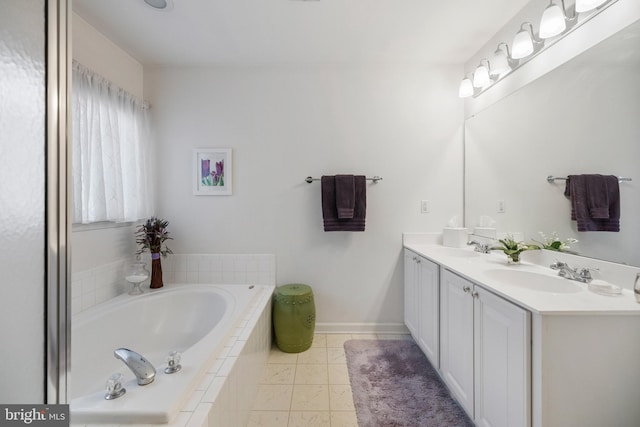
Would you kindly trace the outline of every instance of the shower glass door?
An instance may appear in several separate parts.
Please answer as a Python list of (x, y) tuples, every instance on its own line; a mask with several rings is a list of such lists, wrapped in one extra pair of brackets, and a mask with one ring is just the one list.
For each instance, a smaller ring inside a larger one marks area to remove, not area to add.
[[(64, 154), (60, 160), (57, 154), (66, 150), (60, 126), (66, 127), (66, 123), (60, 123), (60, 115), (65, 116), (66, 86), (64, 82), (65, 66), (60, 67), (60, 44), (66, 45), (66, 34), (60, 39), (58, 30), (61, 23), (66, 26), (66, 0), (0, 0), (0, 341), (0, 404), (63, 403), (58, 394), (59, 354), (60, 336), (59, 307), (66, 311), (66, 302), (58, 300), (58, 295), (66, 296), (66, 255), (59, 253), (67, 239), (59, 234), (64, 228), (65, 203), (60, 204), (60, 196), (66, 197), (64, 178), (60, 180), (60, 165), (66, 167)], [(62, 347), (66, 346), (66, 334), (62, 334)], [(50, 367), (50, 359), (54, 359), (54, 368)], [(64, 223), (61, 227), (53, 221)]]

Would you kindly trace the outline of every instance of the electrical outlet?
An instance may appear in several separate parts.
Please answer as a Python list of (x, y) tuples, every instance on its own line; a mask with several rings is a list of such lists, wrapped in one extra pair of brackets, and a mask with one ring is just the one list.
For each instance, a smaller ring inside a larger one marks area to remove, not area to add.
[(421, 213), (425, 214), (430, 212), (430, 204), (429, 200), (422, 200), (421, 203)]
[(505, 213), (506, 210), (505, 205), (505, 201), (503, 200), (498, 200), (497, 203), (497, 213)]

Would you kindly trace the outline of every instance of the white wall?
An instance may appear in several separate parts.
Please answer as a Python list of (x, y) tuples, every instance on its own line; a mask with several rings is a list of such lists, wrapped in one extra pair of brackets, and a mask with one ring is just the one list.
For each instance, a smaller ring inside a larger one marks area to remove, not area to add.
[[(152, 115), (159, 153), (158, 170), (159, 215), (169, 220), (173, 237), (172, 248), (179, 253), (274, 253), (277, 257), (277, 283), (304, 282), (315, 288), (318, 327), (339, 329), (345, 324), (367, 323), (401, 328), (403, 285), (401, 235), (402, 231), (439, 231), (452, 215), (462, 215), (462, 102), (455, 97), (461, 66), (414, 66), (340, 65), (297, 66), (273, 66), (234, 68), (173, 68), (145, 70), (145, 91), (154, 108)], [(384, 180), (368, 187), (367, 227), (365, 233), (323, 232), (320, 202), (320, 183), (305, 184), (304, 177), (348, 173), (383, 176)], [(234, 151), (233, 196), (192, 196), (192, 149), (198, 147), (231, 147)], [(430, 214), (420, 214), (420, 199), (430, 199), (432, 210)]]
[(139, 98), (143, 98), (143, 67), (139, 62), (122, 49), (107, 38), (74, 12), (72, 16), (72, 37), (73, 59), (81, 63), (85, 66), (98, 73), (118, 86)]
[[(143, 68), (141, 64), (105, 37), (75, 13), (72, 15), (72, 45), (73, 59), (91, 69), (139, 98), (143, 97)], [(131, 257), (135, 251), (134, 232), (134, 225), (97, 229), (84, 226), (74, 226), (72, 238), (72, 272), (84, 271), (105, 265), (126, 257)]]

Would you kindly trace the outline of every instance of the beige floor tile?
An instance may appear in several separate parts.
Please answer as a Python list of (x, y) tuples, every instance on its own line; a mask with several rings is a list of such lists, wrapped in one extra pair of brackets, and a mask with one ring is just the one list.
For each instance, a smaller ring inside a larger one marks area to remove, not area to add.
[(331, 427), (358, 427), (358, 423), (356, 413), (355, 411), (331, 411), (330, 415), (331, 417)]
[(327, 339), (326, 334), (315, 334), (313, 339), (312, 346), (313, 347), (326, 347), (326, 345)]
[(365, 340), (374, 340), (378, 339), (378, 338), (377, 334), (352, 334), (352, 339)]
[(346, 364), (346, 356), (344, 348), (334, 347), (336, 348), (327, 348), (327, 356), (329, 364)]
[(329, 384), (350, 384), (350, 380), (347, 365), (345, 364), (328, 364), (328, 370)]
[(350, 385), (329, 385), (330, 409), (333, 411), (354, 411), (355, 407), (353, 401), (352, 391)]
[(251, 411), (248, 423), (247, 423), (246, 427), (287, 427), (289, 415), (289, 411)]
[(329, 411), (293, 411), (290, 413), (288, 427), (331, 427), (331, 419)]
[(409, 334), (379, 334), (378, 333), (377, 338), (381, 340), (403, 340), (412, 339), (411, 335)]
[(298, 364), (326, 364), (328, 359), (327, 358), (327, 349), (322, 347), (318, 347), (314, 348), (313, 347), (301, 353), (298, 353)]
[(295, 384), (328, 384), (328, 364), (298, 364), (295, 374)]
[(287, 353), (283, 352), (274, 346), (271, 350), (268, 359), (268, 363), (276, 363), (293, 364), (297, 363), (298, 353)]
[(351, 334), (327, 334), (327, 347), (338, 347), (342, 348), (344, 344), (345, 341), (352, 339), (353, 335)]
[(255, 410), (262, 410), (285, 411), (290, 410), (292, 399), (293, 385), (259, 385), (257, 394), (253, 408)]
[(300, 384), (293, 387), (293, 395), (291, 403), (291, 411), (327, 411), (330, 409), (329, 398), (329, 385), (304, 385)]
[(265, 365), (260, 383), (261, 384), (293, 384), (296, 373), (296, 364), (289, 364), (269, 363)]

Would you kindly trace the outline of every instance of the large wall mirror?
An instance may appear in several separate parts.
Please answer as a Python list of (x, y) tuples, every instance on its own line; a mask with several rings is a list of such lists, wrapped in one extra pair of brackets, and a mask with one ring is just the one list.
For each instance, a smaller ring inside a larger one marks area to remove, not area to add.
[[(495, 219), (497, 231), (523, 232), (526, 240), (540, 240), (540, 231), (548, 235), (555, 231), (560, 238), (573, 237), (580, 241), (570, 248), (582, 255), (640, 267), (640, 20), (556, 69), (468, 119), (465, 126), (465, 223), (471, 230), (483, 215)], [(578, 232), (574, 221), (570, 219), (570, 202), (564, 195), (565, 181), (547, 182), (547, 175), (565, 177), (572, 174), (598, 174), (622, 176), (633, 180), (620, 183), (621, 211), (619, 232)], [(499, 201), (503, 201), (504, 213), (497, 213)]]

